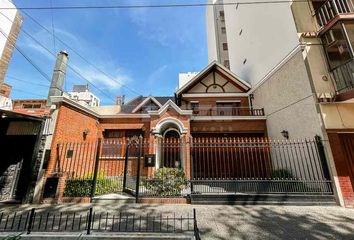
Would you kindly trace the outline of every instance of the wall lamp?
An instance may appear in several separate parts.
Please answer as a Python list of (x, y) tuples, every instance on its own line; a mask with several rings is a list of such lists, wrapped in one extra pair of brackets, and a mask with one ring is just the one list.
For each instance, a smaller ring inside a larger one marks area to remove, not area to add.
[(284, 138), (289, 139), (289, 132), (287, 130), (283, 130), (281, 133)]
[(87, 136), (90, 132), (90, 129), (85, 129), (83, 132), (83, 139), (86, 140)]

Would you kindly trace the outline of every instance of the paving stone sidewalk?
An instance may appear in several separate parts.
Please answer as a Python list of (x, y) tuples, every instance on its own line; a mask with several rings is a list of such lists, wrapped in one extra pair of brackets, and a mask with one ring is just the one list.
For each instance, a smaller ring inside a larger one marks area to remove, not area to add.
[(305, 206), (241, 206), (219, 205), (195, 205), (165, 204), (161, 205), (155, 204), (120, 204), (108, 201), (104, 203), (88, 204), (70, 204), (48, 205), (0, 205), (0, 211), (23, 211), (28, 210), (34, 207), (44, 211), (85, 212), (93, 205), (95, 211), (110, 212), (115, 212), (119, 211), (150, 215), (163, 213), (176, 214), (191, 214), (194, 207), (197, 212), (198, 223), (201, 233), (202, 239), (262, 239), (349, 239), (354, 240), (354, 209), (347, 209), (339, 207)]

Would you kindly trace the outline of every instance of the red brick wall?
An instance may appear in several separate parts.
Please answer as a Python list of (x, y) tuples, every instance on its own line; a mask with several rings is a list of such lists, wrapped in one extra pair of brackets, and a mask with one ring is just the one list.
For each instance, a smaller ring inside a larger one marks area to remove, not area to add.
[[(54, 135), (53, 134), (52, 149), (52, 153), (51, 158), (48, 164), (47, 174), (50, 174), (53, 170), (55, 166), (56, 152), (56, 147), (58, 143), (65, 142), (80, 142), (85, 141), (89, 142), (97, 141), (101, 134), (99, 130), (99, 124), (96, 118), (92, 116), (66, 105), (61, 105), (59, 108)], [(85, 140), (83, 132), (88, 129), (89, 131), (86, 137)]]
[(337, 173), (340, 186), (345, 206), (348, 207), (354, 208), (354, 188), (353, 183), (354, 177), (351, 171), (351, 165), (349, 161), (354, 161), (354, 159), (349, 159), (349, 158), (343, 145), (343, 140), (340, 132), (328, 132), (328, 135), (331, 148)]

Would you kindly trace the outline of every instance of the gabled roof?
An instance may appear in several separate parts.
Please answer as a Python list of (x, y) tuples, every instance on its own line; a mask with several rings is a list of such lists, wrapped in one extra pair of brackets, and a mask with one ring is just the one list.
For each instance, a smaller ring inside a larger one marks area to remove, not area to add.
[(242, 88), (245, 92), (249, 91), (251, 89), (251, 85), (247, 82), (243, 80), (238, 76), (228, 69), (219, 63), (215, 61), (211, 63), (194, 77), (191, 80), (176, 91), (176, 95), (180, 95), (181, 94), (200, 81), (209, 73), (214, 69), (216, 68), (225, 75), (238, 86)]
[(193, 110), (183, 110), (179, 107), (177, 106), (175, 102), (170, 99), (162, 106), (158, 110), (148, 111), (148, 114), (153, 115), (161, 115), (168, 107), (172, 107), (174, 109), (181, 115), (192, 115)]
[(158, 107), (161, 107), (162, 106), (160, 102), (157, 101), (155, 97), (151, 96), (150, 96), (146, 98), (141, 102), (141, 103), (132, 110), (132, 113), (136, 113), (139, 110), (145, 105), (151, 101), (155, 103)]

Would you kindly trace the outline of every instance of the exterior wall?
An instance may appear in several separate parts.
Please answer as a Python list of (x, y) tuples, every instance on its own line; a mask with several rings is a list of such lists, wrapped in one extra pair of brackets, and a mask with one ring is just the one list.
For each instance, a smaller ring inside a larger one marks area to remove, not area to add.
[[(207, 32), (208, 54), (208, 59), (209, 63), (216, 61), (224, 65), (224, 61), (229, 59), (228, 50), (223, 50), (223, 43), (228, 43), (227, 36), (227, 32), (223, 33), (221, 29), (222, 27), (226, 27), (225, 21), (221, 21), (220, 15), (220, 11), (224, 11), (224, 7), (221, 5), (214, 5), (212, 6), (210, 5), (206, 7), (206, 20)], [(223, 3), (223, 0), (208, 0), (208, 4)]]
[[(0, 10), (1, 14), (0, 15), (0, 29), (3, 31), (0, 34), (0, 86), (3, 81), (8, 67), (8, 65), (10, 60), (13, 52), (14, 46), (18, 37), (22, 23), (22, 17), (17, 10)], [(15, 7), (10, 1), (6, 0), (0, 0), (0, 5), (3, 7), (13, 8)], [(5, 16), (1, 15), (4, 14)]]
[(12, 89), (11, 85), (4, 83), (1, 84), (0, 82), (0, 96), (9, 97), (11, 92), (11, 88)]
[(316, 103), (314, 98), (301, 51), (299, 51), (285, 64), (275, 73), (254, 91), (254, 107), (264, 107), (266, 118), (267, 116), (267, 127), (269, 137), (279, 139), (283, 138), (281, 134), (281, 130), (288, 130), (290, 138), (312, 138), (316, 135), (323, 136), (321, 128), (321, 122), (315, 106)]
[(228, 120), (230, 121), (224, 120), (226, 121), (191, 121), (191, 133), (247, 133), (259, 133), (266, 134), (266, 120)]
[[(34, 99), (30, 100), (30, 99), (23, 100), (19, 99), (20, 100), (13, 100), (13, 111), (19, 113), (31, 115), (36, 116), (40, 116), (49, 115), (49, 108), (46, 107), (46, 100), (40, 99)], [(39, 104), (40, 106), (40, 108), (24, 108), (23, 104)]]
[[(289, 3), (283, 3), (279, 4), (260, 4), (238, 5), (237, 9), (234, 5), (224, 6), (225, 10), (226, 28), (228, 37), (230, 64), (230, 69), (242, 78), (252, 84), (253, 88), (258, 83), (285, 57), (299, 44), (296, 30)], [(232, 0), (224, 0), (225, 4), (235, 2)], [(248, 0), (242, 0), (238, 2), (245, 2)]]
[[(58, 143), (63, 142), (70, 142), (93, 141), (97, 141), (101, 134), (99, 131), (98, 123), (97, 119), (69, 106), (61, 105), (59, 108), (54, 134), (52, 141), (52, 152), (50, 160), (48, 166), (46, 174), (50, 174), (53, 170), (55, 166), (55, 150)], [(89, 128), (89, 132), (85, 140), (83, 136), (83, 132)]]
[(216, 107), (217, 100), (218, 101), (240, 101), (240, 107), (249, 107), (249, 102), (248, 97), (217, 97), (219, 98), (213, 97), (187, 97), (189, 98), (184, 98), (183, 101), (182, 106), (186, 107), (190, 107), (190, 104), (188, 104), (192, 101), (198, 101), (200, 107)]
[[(343, 198), (343, 202), (344, 206), (354, 208), (354, 160), (352, 156), (351, 160), (345, 151), (341, 137), (341, 131), (333, 130), (328, 130), (328, 136), (331, 147), (336, 169), (336, 174), (335, 176), (338, 181), (339, 188), (338, 190), (341, 194)], [(352, 129), (350, 134), (354, 135), (354, 129)], [(351, 161), (351, 164), (348, 162)]]
[(99, 128), (102, 133), (104, 130), (115, 129), (119, 130), (120, 129), (141, 129), (144, 133), (144, 138), (148, 138), (150, 135), (150, 118), (111, 118), (107, 119), (100, 119), (100, 123)]

